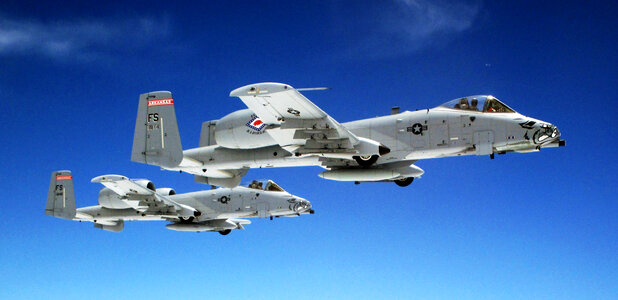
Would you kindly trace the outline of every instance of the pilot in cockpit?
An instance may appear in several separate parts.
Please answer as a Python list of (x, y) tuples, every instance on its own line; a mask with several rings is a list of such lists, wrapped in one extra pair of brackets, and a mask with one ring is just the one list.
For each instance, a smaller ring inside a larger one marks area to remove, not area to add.
[(455, 109), (459, 109), (466, 110), (469, 108), (468, 99), (466, 98), (461, 98), (458, 103), (454, 106)]
[(488, 112), (495, 112), (497, 111), (495, 107), (493, 106), (495, 105), (494, 101), (490, 101), (492, 100), (488, 101), (487, 102), (486, 107), (487, 107), (485, 111)]
[(254, 189), (260, 189), (261, 191), (262, 187), (262, 182), (255, 180), (254, 179), (248, 187)]
[(515, 113), (515, 111), (494, 97), (492, 96), (479, 95), (475, 96), (467, 97), (455, 99), (441, 105), (440, 107), (450, 108), (452, 109), (474, 111), (478, 112), (491, 113)]
[(479, 110), (478, 107), (478, 100), (477, 98), (473, 98), (471, 101), (471, 104), (469, 109), (474, 111), (478, 111)]
[(254, 180), (247, 184), (243, 184), (248, 187), (248, 188), (260, 190), (278, 192), (284, 192), (284, 190), (274, 182), (270, 180)]

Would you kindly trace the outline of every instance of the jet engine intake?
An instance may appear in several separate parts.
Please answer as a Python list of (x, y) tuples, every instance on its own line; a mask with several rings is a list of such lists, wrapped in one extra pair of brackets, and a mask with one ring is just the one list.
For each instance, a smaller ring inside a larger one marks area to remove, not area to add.
[(215, 129), (215, 139), (217, 144), (223, 147), (233, 149), (251, 149), (269, 146), (278, 144), (268, 133), (265, 132), (267, 125), (249, 109), (244, 109), (233, 112), (227, 115), (216, 122)]
[(145, 188), (149, 189), (153, 191), (157, 191), (156, 190), (155, 184), (150, 181), (146, 179), (133, 179), (132, 181), (141, 186)]
[(175, 190), (171, 188), (159, 188), (155, 190), (157, 193), (166, 196), (171, 196), (176, 194)]
[(390, 149), (378, 142), (373, 140), (361, 137), (358, 136), (359, 142), (354, 148), (358, 151), (358, 155), (360, 156), (377, 155), (382, 156), (390, 153)]

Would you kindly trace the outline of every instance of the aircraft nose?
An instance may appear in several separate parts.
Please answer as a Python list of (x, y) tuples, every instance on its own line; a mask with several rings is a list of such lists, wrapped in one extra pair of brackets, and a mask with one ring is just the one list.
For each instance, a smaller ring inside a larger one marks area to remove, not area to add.
[(548, 141), (552, 141), (560, 138), (560, 133), (558, 129), (555, 125), (548, 123), (545, 124), (541, 125), (541, 130), (543, 134), (547, 136), (546, 138)]
[(542, 146), (547, 146), (551, 145), (556, 144), (556, 146), (565, 146), (565, 141), (560, 139), (561, 134), (558, 128), (554, 124), (544, 122), (540, 124), (539, 123), (538, 128), (534, 134), (534, 142)]
[(294, 202), (290, 205), (291, 210), (292, 210), (297, 213), (302, 213), (307, 212), (312, 213), (311, 204), (309, 201), (303, 198), (299, 197), (295, 197), (295, 198), (290, 200)]

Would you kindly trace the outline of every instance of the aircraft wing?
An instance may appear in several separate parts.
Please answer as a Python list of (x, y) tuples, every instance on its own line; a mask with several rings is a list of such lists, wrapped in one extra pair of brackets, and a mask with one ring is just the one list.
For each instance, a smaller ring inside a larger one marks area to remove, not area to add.
[(335, 120), (304, 96), (296, 89), (287, 84), (277, 83), (258, 83), (237, 88), (229, 94), (233, 97), (238, 97), (268, 126), (267, 131), (280, 146), (289, 151), (299, 154), (316, 154), (341, 153), (359, 155), (367, 155), (378, 154), (379, 143), (362, 137), (358, 137)]
[(124, 176), (118, 175), (102, 175), (92, 179), (91, 182), (96, 183), (100, 183), (106, 187), (110, 189), (120, 196), (135, 195), (152, 195), (156, 192), (154, 191), (136, 183), (136, 182)]
[[(129, 205), (133, 208), (139, 211), (145, 211), (152, 207), (156, 207), (159, 210), (170, 210), (174, 211), (180, 216), (186, 217), (193, 216), (198, 216), (202, 214), (195, 209), (189, 206), (175, 202), (168, 197), (160, 194), (146, 187), (150, 181), (146, 180), (133, 180), (121, 175), (102, 175), (92, 179), (91, 182), (97, 182), (102, 184), (117, 194)], [(137, 183), (143, 181), (143, 185)]]

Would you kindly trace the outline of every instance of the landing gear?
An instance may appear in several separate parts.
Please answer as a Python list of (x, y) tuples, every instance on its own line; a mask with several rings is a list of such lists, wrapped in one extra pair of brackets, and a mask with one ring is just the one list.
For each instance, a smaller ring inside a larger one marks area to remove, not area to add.
[(369, 156), (355, 156), (353, 157), (358, 164), (363, 167), (368, 167), (372, 165), (378, 160), (379, 156), (377, 155), (373, 155)]
[(415, 177), (407, 177), (409, 178), (404, 178), (396, 180), (393, 181), (397, 184), (397, 185), (401, 187), (405, 187), (409, 185), (413, 182), (414, 178)]
[(229, 234), (232, 230), (230, 229), (225, 229), (227, 230), (217, 231), (220, 233), (218, 234), (225, 235)]
[(192, 223), (194, 219), (194, 217), (190, 216), (192, 217), (179, 217), (180, 221), (180, 223)]

